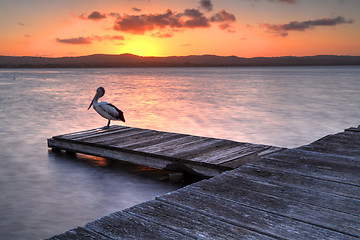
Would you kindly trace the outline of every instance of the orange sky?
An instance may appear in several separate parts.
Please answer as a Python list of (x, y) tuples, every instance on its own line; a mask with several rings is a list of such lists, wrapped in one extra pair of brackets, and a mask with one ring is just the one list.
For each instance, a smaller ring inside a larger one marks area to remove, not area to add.
[(241, 57), (274, 56), (282, 56), (289, 55), (298, 56), (328, 54), (347, 55), (360, 55), (360, 0), (186, 0), (180, 1), (158, 0), (41, 0), (12, 0), (1, 3), (0, 12), (0, 55), (61, 57), (87, 55), (100, 53), (111, 54), (131, 53), (143, 56), (175, 56), (210, 54), (226, 56), (233, 55)]

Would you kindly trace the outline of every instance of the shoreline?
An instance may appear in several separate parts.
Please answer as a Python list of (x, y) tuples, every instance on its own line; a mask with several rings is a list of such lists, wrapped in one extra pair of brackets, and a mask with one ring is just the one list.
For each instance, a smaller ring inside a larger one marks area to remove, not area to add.
[(317, 56), (295, 57), (290, 56), (278, 57), (266, 57), (244, 58), (233, 56), (226, 57), (210, 55), (175, 57), (142, 57), (134, 55), (125, 54), (119, 55), (108, 55), (98, 54), (94, 55), (75, 57), (49, 58), (41, 57), (24, 57), (0, 56), (0, 68), (111, 68), (160, 67), (255, 67), (278, 66), (282, 67), (287, 66), (355, 66), (360, 65), (360, 56), (345, 56), (331, 55), (325, 56), (321, 55)]

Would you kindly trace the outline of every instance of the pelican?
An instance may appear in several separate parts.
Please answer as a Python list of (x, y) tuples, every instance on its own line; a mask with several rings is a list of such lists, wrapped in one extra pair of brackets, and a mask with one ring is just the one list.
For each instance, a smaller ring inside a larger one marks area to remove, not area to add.
[(105, 95), (105, 89), (102, 87), (98, 87), (95, 95), (89, 107), (88, 106), (88, 111), (93, 105), (93, 107), (98, 114), (107, 119), (108, 119), (108, 125), (102, 128), (105, 129), (109, 128), (111, 119), (112, 120), (119, 120), (125, 122), (125, 118), (124, 117), (123, 112), (113, 105), (109, 103), (105, 102), (98, 102), (98, 99)]

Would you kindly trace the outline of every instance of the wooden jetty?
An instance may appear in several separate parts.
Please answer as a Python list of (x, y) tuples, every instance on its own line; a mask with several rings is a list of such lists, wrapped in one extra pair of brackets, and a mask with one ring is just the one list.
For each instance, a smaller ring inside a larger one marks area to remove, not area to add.
[(225, 172), (210, 179), (201, 181), (135, 206), (109, 215), (51, 238), (51, 240), (70, 239), (98, 239), (102, 240), (117, 239), (360, 239), (360, 128), (351, 128), (340, 133), (326, 136), (310, 144), (297, 148), (289, 149), (264, 156), (257, 160), (243, 165), (233, 170)]
[(94, 129), (52, 137), (48, 142), (48, 146), (52, 148), (88, 154), (130, 162), (136, 164), (158, 169), (166, 169), (176, 171), (187, 170), (187, 171), (206, 176), (214, 176), (224, 171), (234, 169), (244, 164), (255, 160), (265, 155), (275, 152), (283, 150), (284, 148), (258, 144), (244, 143), (221, 139), (212, 138), (144, 129), (121, 126), (112, 126), (107, 129)]

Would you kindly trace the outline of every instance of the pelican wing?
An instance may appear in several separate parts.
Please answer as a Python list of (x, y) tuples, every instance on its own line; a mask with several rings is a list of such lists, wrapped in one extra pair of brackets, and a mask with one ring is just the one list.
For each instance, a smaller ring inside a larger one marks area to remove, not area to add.
[(108, 103), (103, 107), (107, 106), (106, 109), (109, 115), (110, 115), (116, 119), (125, 122), (125, 119), (122, 111), (115, 106), (110, 103)]

